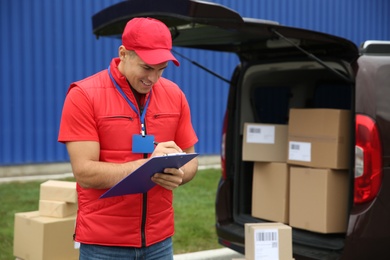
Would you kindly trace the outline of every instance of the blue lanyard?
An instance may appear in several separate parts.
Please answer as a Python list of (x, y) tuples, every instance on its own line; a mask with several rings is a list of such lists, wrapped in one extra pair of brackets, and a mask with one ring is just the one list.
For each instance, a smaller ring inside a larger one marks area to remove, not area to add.
[(142, 136), (145, 136), (145, 119), (146, 111), (148, 107), (150, 99), (152, 93), (150, 90), (150, 93), (148, 97), (141, 115), (140, 115), (139, 111), (136, 107), (126, 95), (121, 88), (117, 83), (113, 77), (110, 71), (110, 65), (108, 68), (108, 73), (112, 81), (116, 88), (127, 102), (130, 106), (137, 114), (140, 118), (141, 124), (141, 132)]

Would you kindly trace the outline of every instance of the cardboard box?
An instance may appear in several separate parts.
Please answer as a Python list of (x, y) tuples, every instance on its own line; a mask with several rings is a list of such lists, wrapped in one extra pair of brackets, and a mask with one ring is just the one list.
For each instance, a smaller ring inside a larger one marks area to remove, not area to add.
[(348, 172), (344, 170), (320, 169), (301, 167), (290, 167), (290, 213), (289, 222), (290, 226), (311, 231), (323, 233), (335, 233), (346, 232), (347, 227), (349, 183)]
[(287, 125), (258, 124), (254, 123), (245, 123), (244, 126), (243, 141), (243, 145), (242, 160), (245, 161), (276, 162), (286, 162), (287, 158), (287, 153), (286, 149), (287, 145), (287, 133), (288, 129)]
[(39, 212), (40, 216), (57, 217), (61, 218), (70, 216), (76, 214), (78, 206), (77, 203), (70, 203), (62, 201), (41, 200), (39, 202)]
[(259, 162), (254, 163), (252, 194), (252, 216), (263, 219), (285, 223), (288, 223), (289, 211), (289, 166), (285, 163), (279, 163), (273, 162), (271, 163)]
[(327, 109), (290, 109), (290, 115), (288, 131), (288, 163), (292, 164), (318, 168), (348, 169), (349, 165), (351, 134), (351, 112), (347, 110)]
[(292, 230), (290, 226), (285, 225), (281, 223), (246, 223), (245, 226), (245, 258), (248, 259), (286, 260), (290, 260), (293, 258), (292, 253)]
[(14, 236), (14, 256), (26, 260), (50, 260), (54, 259), (59, 260), (65, 260), (78, 259), (80, 250), (74, 249), (73, 235), (76, 215), (65, 218), (54, 218), (39, 216), (39, 211), (33, 211), (31, 212), (15, 213)]
[(65, 181), (49, 180), (40, 185), (40, 200), (44, 200), (61, 201), (72, 203), (77, 203), (77, 199), (76, 182)]

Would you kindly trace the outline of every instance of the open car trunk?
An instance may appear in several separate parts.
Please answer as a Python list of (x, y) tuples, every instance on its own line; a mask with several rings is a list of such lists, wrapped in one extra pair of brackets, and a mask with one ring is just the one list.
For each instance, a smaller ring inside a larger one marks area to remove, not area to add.
[[(236, 98), (236, 109), (230, 111), (229, 120), (233, 120), (236, 128), (232, 131), (241, 135), (234, 136), (227, 134), (226, 146), (230, 147), (227, 152), (226, 157), (231, 157), (235, 166), (226, 165), (227, 175), (234, 179), (233, 190), (233, 213), (234, 222), (240, 224), (258, 222), (267, 222), (267, 220), (252, 217), (253, 177), (254, 162), (243, 161), (242, 157), (244, 137), (244, 123), (248, 122), (255, 123), (284, 125), (288, 124), (290, 108), (319, 108), (346, 109), (352, 112), (349, 121), (352, 130), (354, 123), (354, 106), (353, 102), (355, 93), (354, 84), (344, 81), (314, 61), (302, 59), (289, 61), (283, 60), (276, 60), (264, 62), (247, 63), (242, 68), (244, 77), (240, 78), (238, 83), (241, 87), (239, 94), (233, 94)], [(300, 254), (320, 259), (331, 256), (330, 251), (334, 251), (335, 259), (337, 259), (338, 253), (344, 248), (345, 233), (326, 234), (293, 228), (294, 253), (301, 251)], [(351, 71), (349, 65), (340, 60), (326, 60), (327, 65), (348, 75)], [(350, 183), (348, 194), (349, 208), (353, 205), (353, 181), (354, 175), (352, 163), (348, 171)], [(348, 223), (349, 211), (344, 215), (339, 217)], [(351, 140), (350, 154), (352, 159), (354, 152), (354, 144)], [(355, 137), (351, 131), (351, 139)]]

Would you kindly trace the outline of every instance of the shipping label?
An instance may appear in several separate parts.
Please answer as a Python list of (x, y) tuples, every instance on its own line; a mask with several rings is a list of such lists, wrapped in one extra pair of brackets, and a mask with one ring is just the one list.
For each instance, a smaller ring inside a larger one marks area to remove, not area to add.
[(300, 142), (290, 141), (289, 144), (289, 153), (288, 151), (289, 156), (288, 159), (291, 160), (299, 161), (310, 162), (311, 160), (311, 143), (307, 142)]
[(275, 144), (275, 126), (254, 125), (248, 125), (247, 127), (246, 138), (246, 142), (249, 143)]
[(254, 234), (255, 236), (255, 252), (254, 259), (257, 260), (279, 260), (279, 253), (278, 234), (278, 230), (276, 229), (257, 229)]

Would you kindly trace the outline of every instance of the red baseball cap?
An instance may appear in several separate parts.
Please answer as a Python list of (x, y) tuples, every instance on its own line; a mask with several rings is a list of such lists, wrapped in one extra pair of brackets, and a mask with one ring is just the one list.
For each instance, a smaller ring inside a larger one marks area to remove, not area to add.
[(172, 44), (171, 34), (167, 26), (160, 21), (152, 18), (133, 18), (127, 23), (122, 36), (122, 45), (128, 50), (132, 50), (146, 63), (152, 65), (159, 64), (164, 62), (171, 61), (177, 66), (181, 65), (171, 52)]

